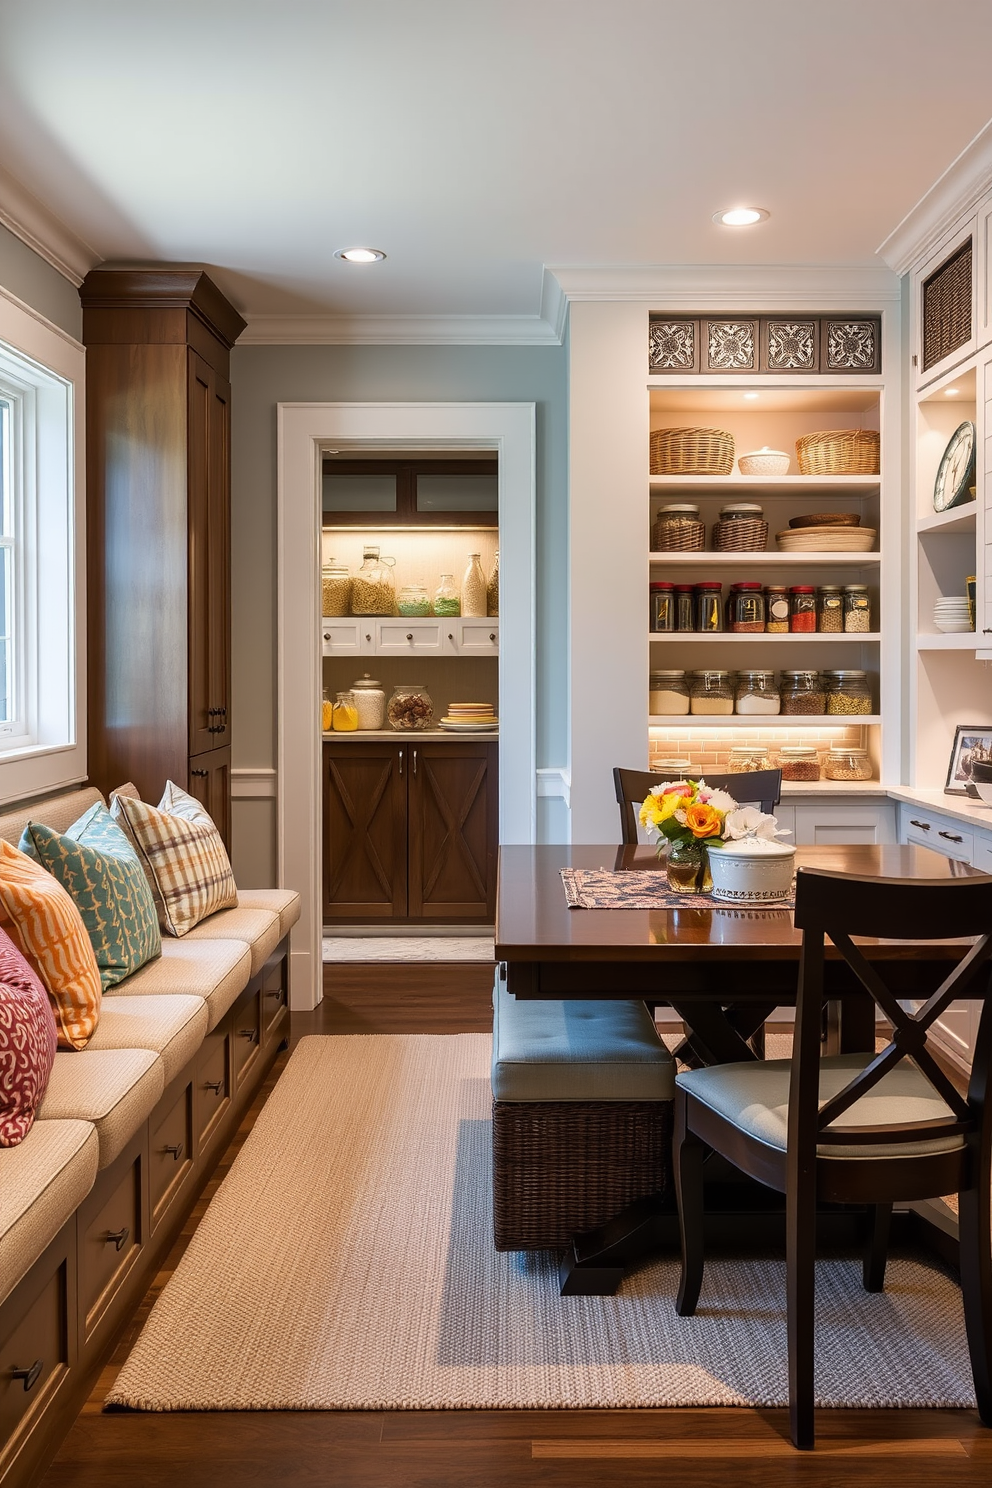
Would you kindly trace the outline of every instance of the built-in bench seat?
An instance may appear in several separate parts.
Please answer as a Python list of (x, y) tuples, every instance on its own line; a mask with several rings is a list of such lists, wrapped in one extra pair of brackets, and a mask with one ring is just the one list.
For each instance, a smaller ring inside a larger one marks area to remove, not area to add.
[(161, 956), (143, 966), (135, 973), (104, 993), (105, 1002), (134, 997), (177, 995), (197, 997), (206, 1005), (209, 1031), (218, 1025), (249, 981), (252, 974), (251, 947), (239, 939), (192, 939), (187, 935), (180, 940), (163, 937)]
[(98, 1171), (99, 1143), (95, 1127), (83, 1119), (37, 1121), (25, 1139), (15, 1147), (3, 1150), (0, 1171), (0, 1300), (1, 1304), (62, 1229), (93, 1186)]
[(38, 1121), (78, 1119), (91, 1123), (96, 1130), (99, 1146), (98, 1169), (108, 1168), (155, 1108), (165, 1089), (164, 1066), (159, 1056), (150, 1050), (137, 1048), (86, 1050), (57, 1053), (47, 1090), (38, 1112)]

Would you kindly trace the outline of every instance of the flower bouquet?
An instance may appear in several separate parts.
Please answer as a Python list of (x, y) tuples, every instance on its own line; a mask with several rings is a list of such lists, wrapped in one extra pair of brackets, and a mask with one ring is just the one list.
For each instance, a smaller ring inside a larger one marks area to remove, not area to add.
[(639, 820), (649, 834), (657, 833), (659, 856), (668, 848), (667, 875), (672, 888), (685, 893), (704, 892), (713, 886), (707, 848), (718, 848), (729, 842), (771, 842), (787, 833), (778, 829), (776, 818), (751, 806), (742, 806), (725, 790), (710, 787), (701, 779), (665, 782), (653, 787), (640, 807)]

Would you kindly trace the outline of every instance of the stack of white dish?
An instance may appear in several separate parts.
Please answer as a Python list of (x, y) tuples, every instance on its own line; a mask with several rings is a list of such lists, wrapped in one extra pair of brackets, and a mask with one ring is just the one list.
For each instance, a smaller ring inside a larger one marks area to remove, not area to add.
[(944, 633), (965, 633), (973, 630), (967, 596), (957, 596), (943, 597), (937, 600), (934, 606), (933, 618), (936, 629)]
[(823, 524), (819, 526), (804, 528), (790, 528), (776, 534), (777, 547), (782, 551), (811, 552), (855, 552), (870, 551), (874, 545), (877, 531), (869, 528)]
[(439, 726), (448, 731), (472, 733), (492, 731), (499, 725), (495, 712), (494, 705), (487, 703), (453, 703), (449, 705), (448, 714), (439, 721)]

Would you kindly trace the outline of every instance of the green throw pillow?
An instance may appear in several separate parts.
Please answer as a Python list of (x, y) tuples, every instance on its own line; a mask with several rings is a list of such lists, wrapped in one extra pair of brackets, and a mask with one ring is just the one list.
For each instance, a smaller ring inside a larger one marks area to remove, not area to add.
[(29, 822), (20, 840), (19, 848), (49, 871), (69, 894), (80, 913), (93, 947), (104, 992), (161, 953), (161, 939), (156, 909), (144, 870), (130, 842), (102, 804), (97, 803), (62, 834), (38, 822)]

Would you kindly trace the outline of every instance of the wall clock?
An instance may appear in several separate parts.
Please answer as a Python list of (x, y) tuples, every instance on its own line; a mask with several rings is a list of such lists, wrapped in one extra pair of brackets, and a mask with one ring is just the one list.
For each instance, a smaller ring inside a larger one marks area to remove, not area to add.
[(976, 435), (975, 424), (965, 420), (953, 433), (941, 458), (934, 485), (933, 504), (935, 512), (941, 513), (971, 498), (970, 488), (975, 481)]

